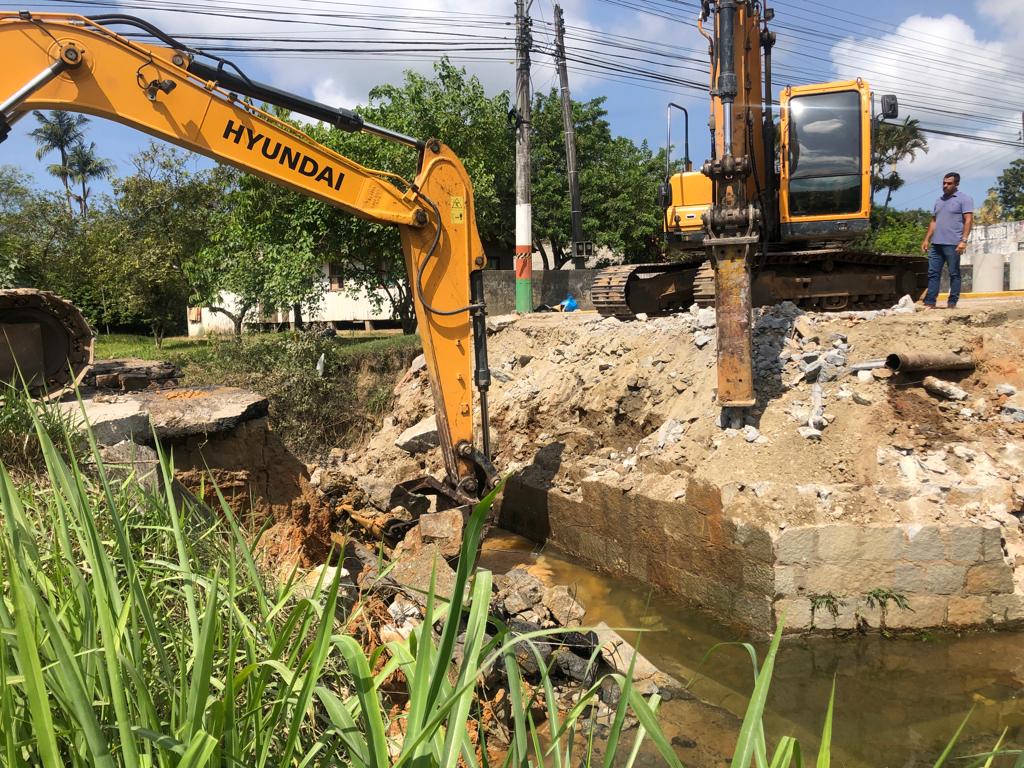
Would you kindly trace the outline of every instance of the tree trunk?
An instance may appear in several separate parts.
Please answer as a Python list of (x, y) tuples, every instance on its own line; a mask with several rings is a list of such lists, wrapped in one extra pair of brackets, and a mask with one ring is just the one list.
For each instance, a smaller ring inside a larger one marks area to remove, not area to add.
[(61, 164), (62, 170), (61, 180), (65, 188), (67, 208), (69, 216), (73, 216), (72, 195), (70, 188), (69, 178), (67, 174), (68, 165), (67, 160), (67, 155), (64, 147), (60, 147)]
[(304, 324), (300, 302), (292, 305), (293, 317), (292, 329), (295, 331), (302, 331), (304, 327)]
[(547, 252), (540, 241), (534, 241), (534, 247), (540, 254), (542, 259), (544, 270), (550, 270), (550, 264)]

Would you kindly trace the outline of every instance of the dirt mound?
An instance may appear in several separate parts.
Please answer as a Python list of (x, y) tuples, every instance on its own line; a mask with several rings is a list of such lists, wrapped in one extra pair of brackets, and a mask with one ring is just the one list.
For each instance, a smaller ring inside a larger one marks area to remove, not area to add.
[[(670, 500), (680, 498), (692, 478), (718, 489), (730, 516), (788, 525), (817, 521), (910, 522), (987, 517), (1009, 526), (1018, 523), (1012, 513), (1021, 509), (1024, 425), (1015, 421), (996, 385), (1024, 386), (1024, 312), (1010, 304), (945, 312), (914, 312), (912, 306), (886, 312), (807, 314), (786, 303), (756, 311), (754, 342), (758, 405), (744, 413), (717, 408), (713, 310), (693, 310), (670, 317), (628, 322), (586, 314), (533, 315), (498, 322), (489, 342), (494, 381), (491, 410), (497, 464), (504, 472), (521, 472), (533, 485), (577, 496), (581, 480), (597, 478), (622, 490)], [(420, 472), (441, 470), (438, 451), (412, 455), (394, 446), (402, 431), (433, 413), (426, 377), (418, 371), (401, 383), (394, 413), (352, 466), (375, 503), (385, 504), (392, 484)], [(971, 397), (965, 403), (937, 400), (920, 388), (920, 380), (851, 371), (854, 364), (909, 350), (962, 352), (973, 356), (978, 367), (958, 381)]]

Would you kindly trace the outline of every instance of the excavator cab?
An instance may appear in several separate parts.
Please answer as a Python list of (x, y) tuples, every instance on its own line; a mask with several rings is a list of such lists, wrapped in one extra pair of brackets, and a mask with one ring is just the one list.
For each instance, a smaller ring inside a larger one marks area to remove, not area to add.
[(704, 229), (703, 216), (710, 206), (712, 199), (712, 181), (700, 171), (684, 171), (672, 175), (664, 186), (666, 191), (663, 207), (665, 214), (664, 229), (667, 247), (670, 254), (680, 250), (703, 249)]
[(871, 93), (868, 84), (859, 80), (786, 88), (781, 95), (781, 137), (779, 198), (781, 238), (784, 242), (853, 240), (867, 233), (870, 227), (871, 195)]
[[(670, 102), (667, 106), (666, 115), (667, 121), (665, 182), (659, 186), (658, 205), (664, 213), (663, 227), (667, 251), (671, 257), (679, 258), (681, 252), (691, 252), (703, 249), (704, 231), (703, 216), (710, 206), (713, 198), (711, 180), (701, 172), (693, 171), (689, 155), (688, 124), (688, 112), (683, 106)], [(681, 172), (671, 173), (672, 133), (672, 110), (681, 111), (684, 117), (684, 155)]]

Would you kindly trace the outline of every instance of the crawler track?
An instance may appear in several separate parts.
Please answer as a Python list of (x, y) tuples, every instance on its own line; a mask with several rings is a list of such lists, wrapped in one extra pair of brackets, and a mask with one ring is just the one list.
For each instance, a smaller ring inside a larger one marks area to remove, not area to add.
[[(752, 290), (754, 306), (763, 306), (789, 299), (804, 309), (819, 311), (868, 310), (891, 306), (906, 294), (918, 297), (927, 285), (927, 260), (923, 258), (831, 249), (771, 253), (754, 269)], [(702, 306), (714, 306), (714, 272), (708, 260), (696, 267), (692, 263), (625, 265), (602, 270), (595, 278), (592, 294), (595, 306), (601, 314), (630, 319), (640, 312), (650, 315), (665, 314), (696, 302)]]

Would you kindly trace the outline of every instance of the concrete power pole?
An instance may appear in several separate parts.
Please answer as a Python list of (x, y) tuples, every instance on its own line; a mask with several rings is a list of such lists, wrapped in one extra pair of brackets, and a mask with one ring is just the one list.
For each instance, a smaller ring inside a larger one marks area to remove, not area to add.
[(528, 10), (532, 0), (516, 0), (516, 108), (517, 112), (516, 131), (516, 235), (515, 258), (516, 290), (516, 311), (523, 313), (530, 312), (532, 308), (532, 218), (531, 197), (530, 124), (531, 95), (530, 88), (530, 48), (532, 43)]
[(575, 134), (571, 97), (569, 89), (564, 40), (564, 19), (561, 7), (557, 3), (554, 7), (555, 23), (555, 58), (559, 76), (565, 138), (566, 157), (571, 209), (571, 234), (572, 240), (571, 249), (575, 268), (583, 268), (585, 256), (592, 254), (592, 244), (583, 242), (582, 227), (582, 214), (576, 157)]

